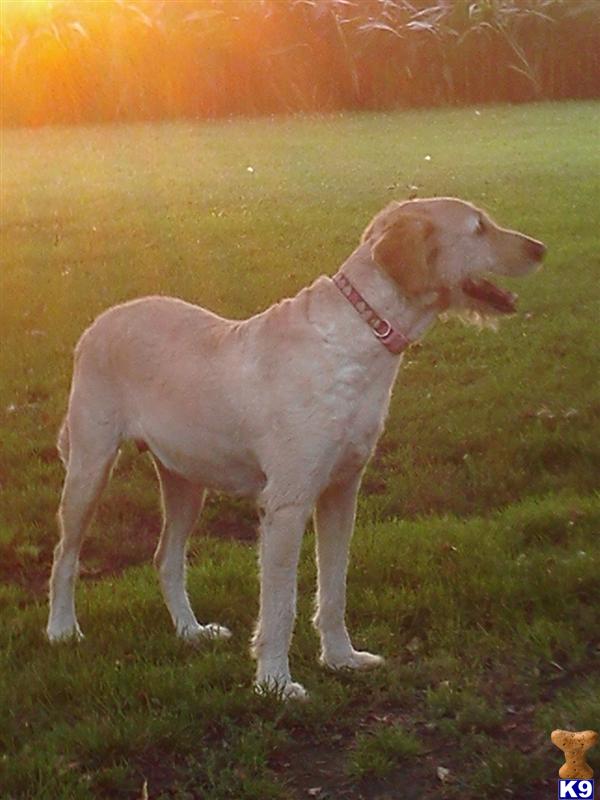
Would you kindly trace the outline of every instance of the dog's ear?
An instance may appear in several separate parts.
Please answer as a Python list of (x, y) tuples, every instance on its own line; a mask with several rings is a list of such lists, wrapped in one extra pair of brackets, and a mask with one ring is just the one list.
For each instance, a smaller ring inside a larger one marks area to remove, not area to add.
[(361, 236), (361, 244), (380, 236), (383, 231), (388, 225), (391, 219), (396, 216), (402, 204), (397, 201), (392, 201), (383, 209), (375, 215)]
[(372, 257), (376, 264), (384, 269), (398, 284), (408, 296), (424, 293), (431, 289), (431, 270), (427, 260), (427, 240), (433, 232), (433, 223), (423, 214), (401, 212), (394, 215), (372, 245), (371, 250)]

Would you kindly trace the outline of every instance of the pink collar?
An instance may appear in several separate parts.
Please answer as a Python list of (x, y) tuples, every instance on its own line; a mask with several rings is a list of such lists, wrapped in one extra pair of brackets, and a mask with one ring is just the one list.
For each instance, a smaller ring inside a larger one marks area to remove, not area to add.
[(331, 279), (344, 296), (353, 306), (373, 331), (375, 336), (391, 353), (396, 355), (400, 354), (413, 343), (405, 334), (393, 328), (389, 321), (380, 317), (355, 288), (350, 281), (342, 272), (338, 272)]

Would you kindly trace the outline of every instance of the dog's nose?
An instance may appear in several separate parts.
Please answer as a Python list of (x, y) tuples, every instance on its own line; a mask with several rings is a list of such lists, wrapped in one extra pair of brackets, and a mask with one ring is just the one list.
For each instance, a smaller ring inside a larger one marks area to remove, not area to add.
[(525, 247), (527, 255), (532, 261), (541, 261), (546, 253), (546, 249), (545, 245), (541, 242), (533, 239), (527, 239), (525, 243)]

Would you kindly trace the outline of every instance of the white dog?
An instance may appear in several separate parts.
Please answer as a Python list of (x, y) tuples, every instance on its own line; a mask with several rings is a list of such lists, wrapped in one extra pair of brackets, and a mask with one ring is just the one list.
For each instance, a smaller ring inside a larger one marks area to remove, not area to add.
[(165, 521), (155, 557), (164, 597), (178, 634), (186, 638), (231, 635), (224, 626), (198, 624), (185, 590), (185, 548), (208, 487), (255, 498), (261, 513), (260, 548), (260, 613), (253, 640), (258, 685), (276, 688), (284, 697), (305, 697), (303, 686), (291, 680), (288, 653), (295, 615), (297, 566), (303, 530), (314, 507), (317, 534), (318, 592), (315, 623), (320, 633), (323, 663), (334, 668), (366, 669), (381, 663), (382, 657), (354, 649), (345, 625), (346, 571), (357, 495), (363, 471), (382, 429), (403, 349), (423, 334), (441, 311), (456, 310), (485, 317), (514, 310), (515, 296), (480, 278), (485, 273), (524, 275), (540, 265), (545, 245), (519, 233), (497, 227), (479, 208), (453, 198), (393, 202), (372, 220), (359, 245), (333, 278), (321, 276), (310, 287), (245, 321), (230, 321), (189, 303), (166, 297), (145, 297), (107, 310), (83, 335), (78, 343), (68, 411), (59, 438), (59, 449), (67, 470), (59, 514), (62, 536), (55, 553), (50, 586), (50, 613), (47, 631), (50, 641), (81, 635), (74, 608), (74, 585), (81, 542), (122, 441), (135, 440), (152, 454), (161, 483)]

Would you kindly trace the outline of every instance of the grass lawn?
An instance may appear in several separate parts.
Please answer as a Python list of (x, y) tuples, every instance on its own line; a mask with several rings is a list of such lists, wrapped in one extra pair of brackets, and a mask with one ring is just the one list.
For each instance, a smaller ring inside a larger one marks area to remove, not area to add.
[[(567, 104), (276, 120), (64, 128), (3, 132), (0, 305), (0, 794), (4, 798), (142, 798), (181, 798), (248, 800), (275, 798), (553, 798), (561, 755), (548, 741), (553, 727), (600, 728), (600, 402), (598, 333), (600, 269), (598, 103)], [(416, 191), (419, 196), (451, 194), (485, 206), (499, 221), (545, 241), (550, 251), (543, 271), (516, 283), (521, 311), (494, 333), (441, 323), (404, 361), (386, 430), (363, 484), (349, 585), (349, 624), (357, 643), (388, 656), (384, 669), (368, 675), (327, 674), (316, 664), (317, 640), (309, 622), (315, 574), (311, 532), (307, 534), (301, 567), (299, 614), (291, 656), (294, 675), (311, 691), (313, 703), (284, 705), (253, 694), (248, 642), (258, 602), (253, 510), (244, 503), (213, 496), (190, 547), (189, 591), (198, 616), (231, 626), (234, 639), (193, 649), (176, 640), (149, 562), (160, 524), (157, 489), (149, 461), (128, 448), (124, 451), (84, 548), (77, 606), (86, 640), (50, 648), (44, 639), (46, 585), (56, 533), (54, 517), (63, 475), (53, 443), (67, 400), (73, 346), (84, 327), (106, 306), (147, 293), (175, 294), (231, 317), (248, 316), (336, 267), (350, 253), (371, 215), (386, 203)], [(600, 749), (587, 758), (599, 774)]]

